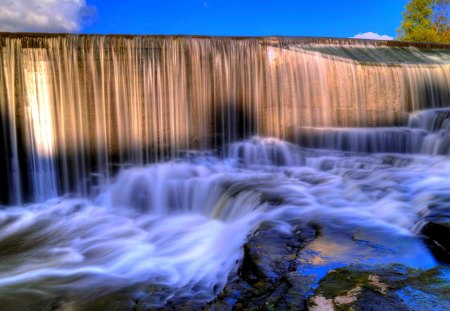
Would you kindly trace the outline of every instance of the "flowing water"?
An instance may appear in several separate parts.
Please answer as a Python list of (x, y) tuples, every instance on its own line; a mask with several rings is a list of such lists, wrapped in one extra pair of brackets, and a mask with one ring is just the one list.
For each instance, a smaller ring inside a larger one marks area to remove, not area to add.
[[(388, 46), (381, 42), (294, 38), (216, 38), (43, 35), (1, 35), (0, 112), (3, 133), (0, 148), (4, 173), (0, 198), (5, 205), (0, 214), (0, 302), (19, 311), (27, 308), (80, 310), (105, 308), (132, 309), (135, 302), (144, 299), (147, 308), (190, 300), (203, 304), (219, 293), (242, 260), (244, 243), (263, 224), (288, 235), (303, 225), (320, 226), (322, 234), (300, 255), (312, 268), (302, 272), (320, 274), (320, 269), (352, 263), (371, 265), (399, 262), (412, 267), (429, 268), (438, 264), (418, 234), (427, 220), (450, 220), (450, 49), (440, 46)], [(351, 236), (351, 244), (337, 236)]]

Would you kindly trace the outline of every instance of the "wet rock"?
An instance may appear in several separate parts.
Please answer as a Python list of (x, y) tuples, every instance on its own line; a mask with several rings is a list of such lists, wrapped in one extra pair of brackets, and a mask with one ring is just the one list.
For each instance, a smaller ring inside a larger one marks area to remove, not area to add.
[(346, 310), (350, 309), (359, 310), (409, 310), (402, 302), (400, 298), (388, 291), (388, 285), (381, 280), (378, 274), (365, 271), (351, 270), (345, 269), (331, 270), (322, 281), (312, 297), (308, 298), (308, 310), (324, 310), (328, 309), (333, 310)]
[(269, 225), (260, 228), (244, 247), (244, 259), (239, 272), (227, 285), (222, 293), (206, 306), (204, 310), (304, 310), (306, 298), (311, 291), (315, 281), (314, 277), (302, 275), (297, 272), (297, 255), (300, 250), (315, 238), (317, 232), (312, 227), (306, 226), (298, 227), (292, 236), (272, 230)]
[[(358, 245), (360, 240), (347, 238), (333, 234), (334, 230), (323, 228), (317, 225), (302, 225), (296, 227), (293, 235), (282, 234), (269, 226), (262, 226), (244, 247), (244, 258), (239, 272), (231, 277), (224, 291), (202, 309), (205, 310), (312, 310), (398, 310), (450, 310), (450, 285), (448, 281), (450, 274), (450, 268), (441, 267), (428, 270), (413, 269), (401, 264), (380, 263), (376, 265), (351, 264), (343, 262), (333, 270), (328, 269), (333, 263), (325, 263), (337, 250), (337, 244), (345, 250), (345, 242), (352, 241)], [(320, 252), (308, 257), (308, 252)], [(324, 243), (324, 234), (328, 236)], [(327, 269), (321, 274), (322, 269)], [(334, 238), (330, 241), (330, 235)], [(332, 251), (329, 255), (328, 250)]]
[(363, 267), (348, 267), (330, 271), (320, 282), (319, 286), (307, 302), (308, 310), (436, 310), (450, 310), (450, 300), (449, 291), (450, 287), (447, 281), (448, 268), (437, 268), (429, 270), (418, 270), (399, 265), (393, 265), (385, 268), (367, 270)]
[(422, 234), (428, 237), (428, 244), (435, 255), (439, 260), (446, 262), (450, 262), (450, 222), (444, 222), (446, 223), (438, 222), (429, 222), (422, 228)]

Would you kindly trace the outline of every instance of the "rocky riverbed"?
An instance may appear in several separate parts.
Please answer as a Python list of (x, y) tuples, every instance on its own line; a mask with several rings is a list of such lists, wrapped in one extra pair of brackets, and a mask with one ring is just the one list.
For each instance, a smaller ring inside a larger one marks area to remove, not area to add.
[[(450, 285), (448, 281), (450, 270), (445, 264), (431, 269), (415, 269), (402, 264), (389, 263), (370, 266), (354, 263), (333, 268), (324, 255), (328, 251), (325, 245), (317, 242), (321, 239), (321, 229), (313, 225), (298, 228), (294, 236), (285, 236), (265, 228), (260, 229), (245, 246), (245, 255), (243, 264), (238, 274), (234, 275), (222, 293), (202, 309), (207, 310), (411, 310), (450, 310)], [(449, 224), (439, 224), (431, 223), (424, 227), (424, 233), (431, 233), (430, 242), (448, 246)], [(341, 236), (341, 246), (345, 248), (350, 239), (356, 244), (361, 243), (353, 236), (346, 239)], [(450, 259), (449, 252), (439, 258), (444, 261)], [(307, 260), (300, 255), (306, 253), (314, 255)], [(185, 305), (186, 310), (193, 306)]]

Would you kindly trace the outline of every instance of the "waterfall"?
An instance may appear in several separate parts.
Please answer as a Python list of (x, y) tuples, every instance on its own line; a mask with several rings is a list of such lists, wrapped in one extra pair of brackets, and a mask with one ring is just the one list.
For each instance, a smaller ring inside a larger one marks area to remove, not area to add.
[[(362, 41), (301, 38), (229, 38), (65, 35), (23, 35), (3, 34), (0, 38), (2, 68), (0, 75), (1, 112), (5, 136), (2, 151), (7, 159), (9, 192), (1, 196), (11, 202), (40, 201), (65, 193), (73, 193), (83, 196), (94, 193), (96, 185), (109, 183), (114, 173), (121, 167), (167, 160), (189, 150), (222, 149), (233, 141), (253, 135), (279, 138), (298, 143), (305, 142), (305, 128), (333, 128), (340, 134), (343, 127), (374, 127), (407, 124), (408, 113), (427, 108), (436, 108), (447, 105), (450, 97), (450, 52), (439, 46), (390, 46)], [(419, 131), (405, 130), (392, 134), (405, 141), (400, 149), (416, 151), (416, 144), (425, 134)], [(380, 150), (388, 134), (378, 128), (375, 134), (358, 133), (361, 144), (372, 140), (368, 150)], [(361, 148), (350, 146), (351, 150)]]
[(417, 234), (428, 221), (450, 219), (449, 189), (450, 169), (450, 49), (443, 45), (319, 38), (234, 38), (33, 34), (0, 34), (0, 164), (3, 171), (0, 187), (0, 304), (7, 310), (145, 310), (186, 303), (198, 309), (219, 294), (231, 276), (235, 276), (243, 260), (243, 246), (261, 227), (288, 237), (305, 228), (317, 233), (297, 263), (302, 266), (296, 273), (317, 269), (322, 273), (343, 265), (380, 265), (403, 264), (413, 268), (428, 269), (438, 264)]

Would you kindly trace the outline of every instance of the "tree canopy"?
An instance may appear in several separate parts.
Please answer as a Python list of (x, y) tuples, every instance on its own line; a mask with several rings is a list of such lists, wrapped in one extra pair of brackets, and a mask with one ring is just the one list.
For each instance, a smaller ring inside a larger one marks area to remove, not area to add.
[(450, 6), (450, 0), (411, 0), (407, 5), (405, 10), (403, 13), (403, 21), (398, 31), (399, 34), (398, 39), (403, 41), (418, 42), (433, 42), (450, 44), (450, 18), (449, 14)]

